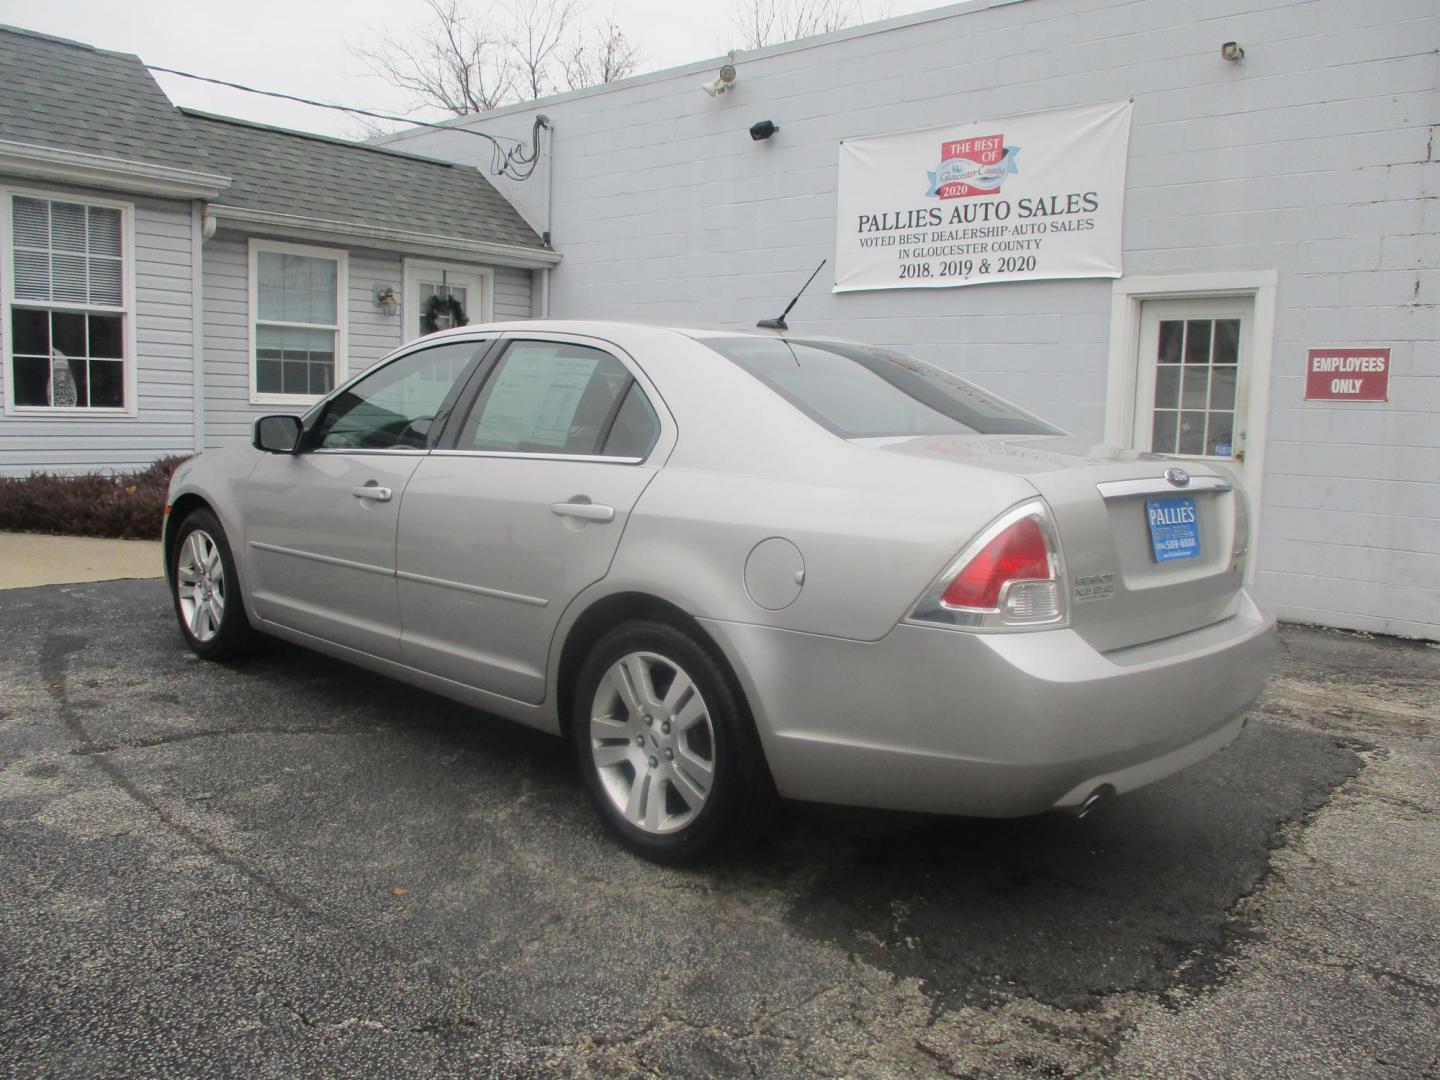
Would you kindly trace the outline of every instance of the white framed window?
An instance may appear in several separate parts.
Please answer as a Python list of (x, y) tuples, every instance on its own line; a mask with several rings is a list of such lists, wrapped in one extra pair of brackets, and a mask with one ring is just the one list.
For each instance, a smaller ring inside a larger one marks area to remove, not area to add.
[(249, 241), (250, 402), (264, 404), (309, 405), (345, 380), (347, 372), (346, 345), (348, 280), (348, 256), (346, 251), (253, 239)]
[(0, 189), (0, 278), (0, 316), (4, 346), (4, 412), (60, 418), (135, 414), (135, 341), (133, 311), (133, 204), (52, 192)]

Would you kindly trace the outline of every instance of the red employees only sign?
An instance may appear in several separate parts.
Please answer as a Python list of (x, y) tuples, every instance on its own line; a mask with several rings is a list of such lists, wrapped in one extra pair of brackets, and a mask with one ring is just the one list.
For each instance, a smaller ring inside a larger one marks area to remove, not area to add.
[(1390, 348), (1371, 348), (1367, 349), (1311, 349), (1308, 353), (1304, 400), (1388, 401), (1388, 387), (1390, 367)]

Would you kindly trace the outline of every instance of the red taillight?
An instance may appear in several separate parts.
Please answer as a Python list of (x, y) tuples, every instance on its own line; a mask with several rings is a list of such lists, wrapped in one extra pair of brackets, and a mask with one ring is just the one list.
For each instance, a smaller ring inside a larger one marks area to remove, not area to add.
[(1005, 585), (1012, 581), (1049, 579), (1052, 575), (1050, 554), (1044, 533), (1036, 517), (1026, 516), (1015, 521), (997, 535), (967, 563), (945, 589), (940, 600), (945, 606), (989, 610), (998, 609), (1000, 596)]

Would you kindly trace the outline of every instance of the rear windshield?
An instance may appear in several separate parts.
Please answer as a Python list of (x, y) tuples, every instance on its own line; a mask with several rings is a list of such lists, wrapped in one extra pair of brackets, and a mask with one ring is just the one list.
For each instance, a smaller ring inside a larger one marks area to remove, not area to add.
[(745, 369), (822, 426), (845, 438), (958, 434), (1064, 434), (1060, 430), (1013, 405), (936, 366), (880, 348), (795, 339), (740, 337), (703, 339), (703, 343)]

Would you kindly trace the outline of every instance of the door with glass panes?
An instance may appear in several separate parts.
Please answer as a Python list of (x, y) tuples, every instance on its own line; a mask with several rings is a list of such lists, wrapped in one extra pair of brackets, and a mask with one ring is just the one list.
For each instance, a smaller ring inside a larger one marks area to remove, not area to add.
[(473, 325), (491, 321), (490, 275), (469, 266), (407, 261), (405, 270), (406, 288), (404, 315), (406, 341), (415, 340), (427, 334), (461, 325)]
[(1145, 301), (1141, 310), (1133, 445), (1137, 449), (1175, 457), (1224, 462), (1244, 478), (1249, 401), (1251, 304), (1249, 298), (1224, 298)]

